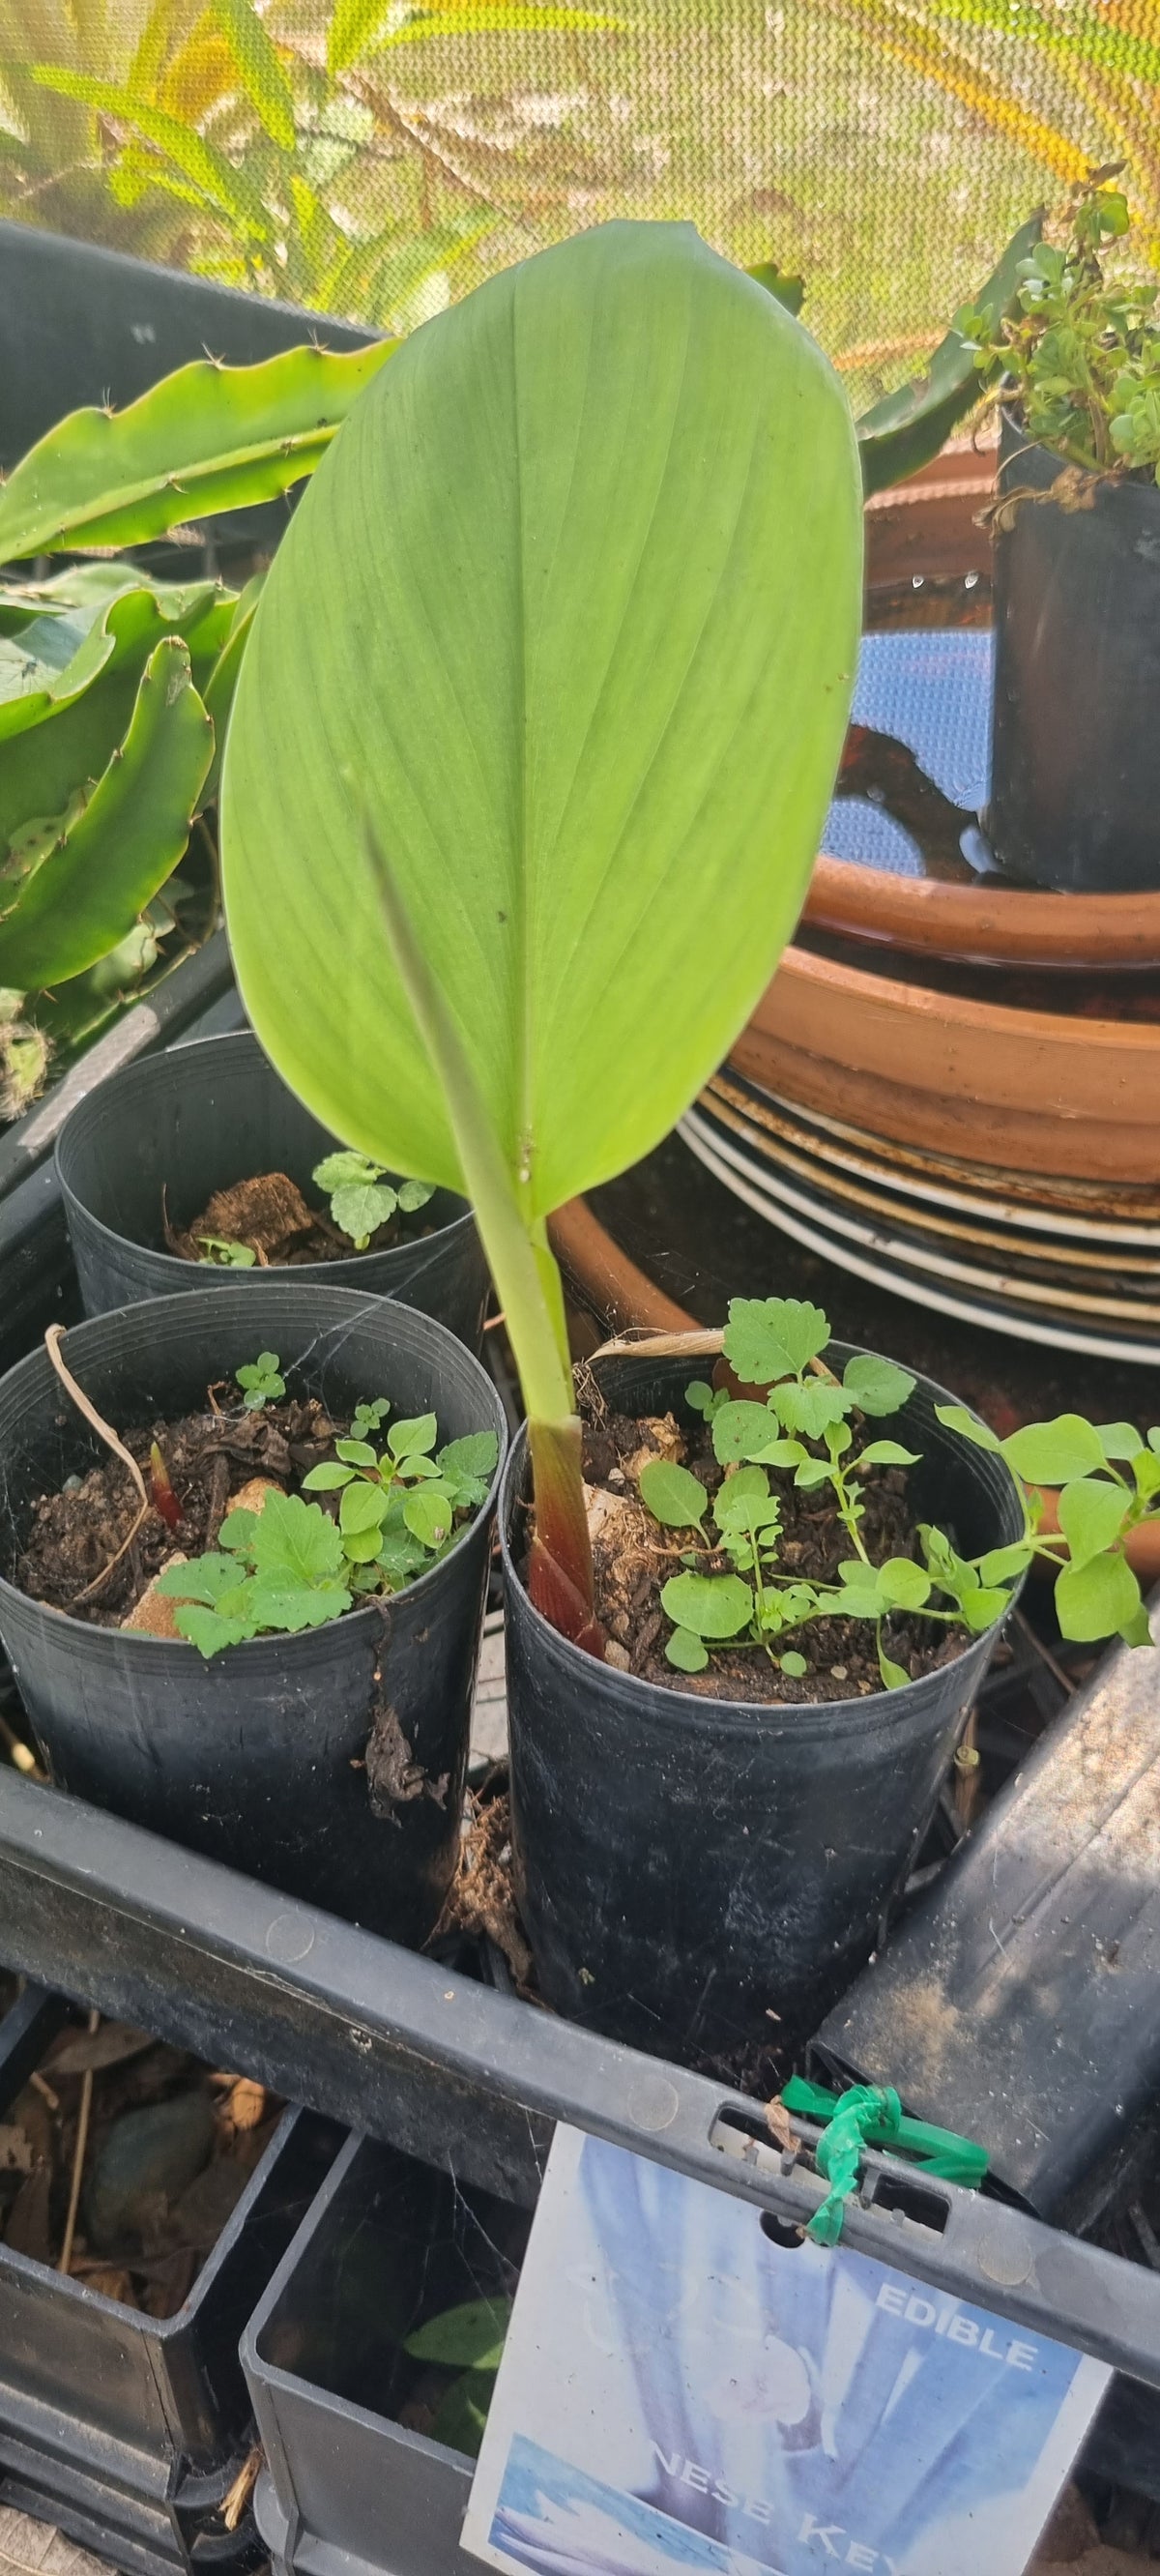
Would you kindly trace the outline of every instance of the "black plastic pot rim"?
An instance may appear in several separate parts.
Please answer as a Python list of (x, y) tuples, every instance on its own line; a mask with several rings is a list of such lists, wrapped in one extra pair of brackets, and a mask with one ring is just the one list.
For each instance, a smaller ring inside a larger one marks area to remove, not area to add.
[[(738, 1702), (707, 1697), (659, 1684), (617, 1669), (615, 1675), (618, 1694), (625, 1692), (640, 1708), (697, 1731), (752, 1733), (755, 1721), (784, 1734), (796, 1731), (812, 1720), (824, 1720), (829, 1735), (862, 1734), (868, 1724), (909, 1713), (912, 1695), (932, 1678), (928, 1674), (892, 1690), (821, 1703)], [(505, 1582), (519, 1588), (527, 1616), (543, 1640), (572, 1661), (579, 1671), (600, 1663), (553, 1627), (533, 1603), (517, 1569), (508, 1534), (508, 1521), (527, 1506), (523, 1488), (528, 1460), (526, 1425), (512, 1441), (502, 1474), (498, 1518)], [(593, 1355), (590, 1368), (607, 1356), (676, 1356), (685, 1337), (676, 1335), (608, 1344)], [(721, 1336), (702, 1333), (688, 1335), (690, 1357), (721, 1349)], [(983, 1635), (994, 1636), (1019, 1600), (1025, 1577), (1011, 1587), (1007, 1608)], [(956, 1662), (982, 1640), (973, 1636)], [(950, 1402), (959, 1401), (944, 1390), (937, 1390)]]
[[(423, 1596), (478, 1523), (496, 1508), (507, 1462), (505, 1437), (500, 1433), (500, 1452), (486, 1498), (459, 1532), (451, 1547), (424, 1573), (403, 1588), (409, 1599)], [(318, 1628), (281, 1634), (281, 1641), (288, 1651), (299, 1643), (326, 1635), (329, 1629), (338, 1627), (368, 1636), (376, 1625), (381, 1627), (384, 1611), (389, 1612), (390, 1602), (401, 1595), (382, 1595), (364, 1609), (352, 1610)], [(52, 1605), (36, 1601), (0, 1573), (0, 1600), (32, 1601), (39, 1614), (79, 1632), (89, 1632), (91, 1625)], [(116, 1634), (138, 1638), (141, 1649), (152, 1648), (160, 1658), (199, 1652), (189, 1640), (151, 1637), (142, 1632), (120, 1629)], [(278, 1631), (225, 1647), (212, 1659), (217, 1663), (246, 1655), (255, 1647), (267, 1649), (278, 1639)], [(403, 1301), (378, 1297), (374, 1303), (406, 1313), (418, 1312), (404, 1306)], [(86, 1320), (108, 1322), (117, 1316), (138, 1311), (132, 1307), (109, 1311), (109, 1315)], [(194, 1289), (185, 1293), (195, 1296), (207, 1293)], [(292, 1270), (286, 1275), (296, 1282), (296, 1275)], [(424, 1323), (433, 1320), (422, 1316)]]
[[(377, 1266), (383, 1254), (353, 1250), (329, 1262), (298, 1264), (272, 1264), (251, 1271), (239, 1270), (234, 1274), (239, 1285), (249, 1278), (286, 1277), (299, 1285), (341, 1287), (381, 1296), (377, 1278), (367, 1281), (363, 1274)], [(167, 1250), (141, 1244), (139, 1237), (126, 1235), (107, 1225), (72, 1188), (61, 1167), (61, 1139), (57, 1139), (53, 1158), (58, 1181), (67, 1209), (78, 1210), (105, 1247), (115, 1248), (129, 1241), (146, 1251), (173, 1275), (171, 1294), (189, 1293), (195, 1283), (190, 1277), (201, 1265), (187, 1261)], [(466, 1203), (462, 1213), (424, 1237), (406, 1238), (386, 1248), (389, 1252), (425, 1243), (432, 1249), (441, 1241), (474, 1229), (474, 1215)], [(189, 1042), (188, 1050), (220, 1043), (213, 1035)]]
[(1102, 489), (1132, 492), (1152, 492), (1160, 509), (1160, 489), (1150, 472), (1117, 467), (1094, 468), (1081, 466), (1044, 440), (1031, 438), (1022, 417), (1011, 407), (1010, 399), (1005, 399), (1001, 408), (1001, 425), (1020, 443), (1017, 452), (1000, 461), (999, 473), (1009, 475), (1016, 470), (1023, 454), (1048, 457), (1061, 473), (1066, 471), (1077, 472)]

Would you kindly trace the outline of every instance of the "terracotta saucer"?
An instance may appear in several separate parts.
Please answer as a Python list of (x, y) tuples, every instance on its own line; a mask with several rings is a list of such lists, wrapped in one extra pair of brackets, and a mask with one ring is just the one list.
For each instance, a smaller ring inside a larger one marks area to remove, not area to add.
[(1160, 892), (1135, 895), (1061, 895), (981, 880), (974, 886), (884, 872), (823, 854), (817, 859), (804, 918), (817, 930), (959, 961), (1068, 967), (1160, 965)]

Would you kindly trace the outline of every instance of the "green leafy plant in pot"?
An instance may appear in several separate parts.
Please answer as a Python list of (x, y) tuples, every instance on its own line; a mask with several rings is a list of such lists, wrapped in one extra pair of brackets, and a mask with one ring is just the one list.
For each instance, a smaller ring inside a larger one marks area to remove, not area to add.
[[(394, 1170), (465, 1190), (474, 1204), (520, 1369), (529, 1425), (506, 1487), (515, 1838), (525, 1891), (537, 1874), (531, 1772), (558, 1762), (550, 1711), (568, 1740), (555, 1806), (586, 1865), (594, 1779), (627, 1758), (654, 1792), (615, 1848), (615, 1884), (589, 1877), (587, 1904), (627, 1918), (651, 1877), (674, 1924), (701, 1890), (698, 1937), (627, 2035), (669, 2043), (688, 2034), (688, 1982), (707, 1988), (715, 1938), (731, 1952), (695, 2043), (770, 2000), (769, 1919), (721, 1934), (730, 1888), (771, 1854), (744, 1833), (737, 1785), (760, 1743), (824, 1771), (820, 1713), (703, 1700), (614, 1669), (596, 1616), (580, 1435), (547, 1219), (562, 1202), (630, 1165), (665, 1134), (753, 1008), (800, 908), (846, 724), (860, 620), (860, 476), (854, 433), (838, 382), (799, 324), (683, 226), (617, 225), (593, 231), (504, 275), (414, 335), (361, 401), (294, 519), (257, 610), (227, 743), (223, 798), (224, 893), (239, 980), (257, 1031), (279, 1070), (334, 1133)], [(846, 1704), (841, 1762), (866, 1745), (893, 1783), (889, 1847), (868, 1890), (853, 1831), (844, 1858), (858, 1932), (906, 1856), (977, 1677), (965, 1671), (934, 1721), (914, 1717), (913, 1686)], [(529, 1926), (543, 1985), (570, 2009), (624, 2027), (576, 1932), (562, 1965), (533, 1906)], [(976, 1549), (1011, 1543), (1024, 1523), (1009, 1467), (946, 1434), (978, 1499)], [(814, 1897), (835, 1875), (813, 1813), (776, 1865), (810, 1941), (825, 1939)], [(709, 1773), (720, 1834), (688, 1837)], [(939, 1451), (931, 1404), (912, 1447)], [(634, 1400), (653, 1400), (656, 1367), (644, 1361)], [(524, 1551), (529, 1468), (535, 1516)]]
[(1016, 300), (1004, 319), (967, 307), (955, 319), (984, 383), (998, 387), (1004, 411), (998, 495), (994, 516), (996, 644), (993, 771), (988, 827), (998, 865), (1012, 876), (1064, 891), (1137, 892), (1160, 888), (1160, 462), (1160, 283), (1142, 242), (1134, 244), (1129, 207), (1109, 168), (1077, 190), (1061, 220), (1019, 261)]

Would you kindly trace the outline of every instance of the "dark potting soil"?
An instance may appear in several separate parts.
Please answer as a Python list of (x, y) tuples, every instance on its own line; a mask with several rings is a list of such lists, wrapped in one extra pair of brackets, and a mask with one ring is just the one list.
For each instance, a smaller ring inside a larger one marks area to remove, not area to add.
[[(162, 1225), (167, 1249), (181, 1259), (206, 1267), (205, 1238), (241, 1244), (255, 1252), (259, 1268), (334, 1262), (357, 1257), (355, 1243), (335, 1226), (323, 1209), (310, 1206), (294, 1182), (280, 1172), (250, 1178), (213, 1194), (202, 1212), (185, 1229), (172, 1226), (166, 1210)], [(371, 1236), (365, 1252), (382, 1252), (405, 1238), (414, 1241), (435, 1230), (421, 1209), (409, 1217), (400, 1209)]]
[(123, 1556), (113, 1562), (139, 1510), (141, 1503), (128, 1469), (113, 1455), (94, 1466), (73, 1488), (40, 1496), (11, 1578), (33, 1598), (97, 1626), (118, 1627), (153, 1578), (179, 1549), (189, 1559), (215, 1548), (224, 1517), (250, 1481), (260, 1477), (296, 1492), (305, 1473), (330, 1454), (333, 1438), (346, 1434), (347, 1422), (334, 1423), (318, 1400), (287, 1397), (249, 1412), (240, 1406), (215, 1411), (212, 1404), (230, 1390), (213, 1390), (207, 1411), (120, 1434), (150, 1484), (150, 1445), (158, 1442), (182, 1517), (174, 1528), (152, 1508)]
[(75, 2187), (76, 2210), (68, 2270), (88, 2287), (158, 2320), (176, 2314), (232, 2213), (272, 2134), (282, 2105), (257, 2082), (213, 2070), (185, 2052), (92, 2014), (88, 2026), (74, 2024), (55, 2035), (34, 2074), (0, 2119), (0, 2243), (54, 2269), (60, 2264)]
[[(605, 1412), (584, 1426), (584, 1473), (595, 1497), (590, 1504), (597, 1614), (609, 1638), (628, 1659), (627, 1669), (650, 1682), (707, 1698), (777, 1704), (814, 1704), (852, 1699), (882, 1691), (874, 1628), (871, 1622), (829, 1618), (781, 1634), (777, 1648), (802, 1654), (809, 1669), (798, 1679), (785, 1675), (761, 1647), (713, 1647), (707, 1671), (684, 1675), (666, 1660), (664, 1648), (672, 1628), (659, 1599), (668, 1577), (681, 1571), (687, 1535), (657, 1524), (637, 1497), (637, 1477), (648, 1455), (673, 1458), (696, 1474), (712, 1497), (724, 1480), (707, 1423), (685, 1431), (670, 1414), (656, 1422)], [(853, 1547), (826, 1488), (800, 1493), (787, 1471), (769, 1470), (771, 1489), (781, 1502), (782, 1518), (777, 1571), (796, 1579), (830, 1584)], [(922, 1562), (905, 1469), (875, 1467), (858, 1480), (864, 1503), (862, 1540), (873, 1564), (901, 1554)], [(883, 1624), (884, 1651), (914, 1680), (955, 1659), (969, 1641), (966, 1631), (906, 1614)], [(729, 1558), (707, 1555), (697, 1563), (706, 1572), (731, 1572)]]

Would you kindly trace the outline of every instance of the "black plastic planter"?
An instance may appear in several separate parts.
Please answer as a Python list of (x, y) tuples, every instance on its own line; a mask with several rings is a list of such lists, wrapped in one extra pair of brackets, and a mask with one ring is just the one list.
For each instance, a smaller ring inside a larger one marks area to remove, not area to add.
[[(338, 1142), (281, 1081), (251, 1031), (242, 1031), (127, 1067), (74, 1108), (57, 1145), (57, 1164), (85, 1312), (93, 1316), (145, 1298), (185, 1293), (196, 1287), (257, 1286), (270, 1273), (191, 1265), (164, 1248), (163, 1192), (172, 1225), (186, 1227), (217, 1190), (268, 1172), (283, 1172), (315, 1203), (322, 1195), (311, 1183), (312, 1169)], [(422, 1213), (432, 1232), (339, 1262), (297, 1265), (288, 1273), (298, 1284), (352, 1289), (401, 1300), (443, 1323), (471, 1348), (479, 1351), (489, 1275), (467, 1202), (441, 1189)]]
[(1048, 498), (1066, 470), (1060, 457), (1025, 440), (1010, 419), (1005, 422), (998, 493), (1014, 507), (996, 527), (994, 566), (996, 645), (992, 787), (987, 827), (998, 866), (1015, 878), (1063, 891), (1136, 892), (1160, 888), (1160, 493), (1155, 484), (1106, 478), (1092, 482), (1079, 505)]
[[(471, 1703), (491, 1548), (491, 1508), (468, 1525), (450, 1553), (392, 1601), (295, 1636), (253, 1639), (207, 1662), (188, 1644), (91, 1626), (35, 1602), (0, 1578), (0, 1631), (43, 1755), (55, 1783), (296, 1896), (408, 1943), (424, 1939), (437, 1918), (457, 1855)], [(339, 1406), (385, 1393), (399, 1415), (436, 1411), (442, 1440), (492, 1429), (504, 1450), (503, 1410), (479, 1363), (443, 1327), (403, 1306), (266, 1275), (260, 1282), (152, 1301), (77, 1326), (64, 1344), (70, 1369), (99, 1411), (121, 1428), (198, 1408), (207, 1387), (267, 1347), (279, 1353), (289, 1385)], [(10, 1568), (31, 1500), (105, 1453), (65, 1396), (43, 1352), (35, 1352), (0, 1381), (0, 1447), (5, 1463), (0, 1539)]]
[(243, 2337), (242, 2356), (267, 2463), (256, 2500), (259, 2528), (277, 2568), (313, 2569), (315, 2576), (350, 2576), (351, 2567), (390, 2570), (390, 2576), (466, 2576), (472, 2565), (457, 2545), (474, 2471), (470, 2459), (395, 2420), (417, 2370), (402, 2351), (402, 2340), (419, 2321), (461, 2301), (497, 2294), (503, 2285), (494, 2243), (506, 2232), (522, 2244), (527, 2220), (489, 2200), (469, 2202), (445, 2173), (355, 2135), (341, 2152)]
[[(53, 2522), (68, 2538), (112, 2558), (126, 2576), (168, 2576), (169, 2570), (252, 2568), (262, 2555), (250, 2513), (232, 2534), (225, 2530), (221, 2508), (252, 2441), (251, 2409), (236, 2349), (241, 2329), (303, 2217), (341, 2141), (341, 2131), (314, 2114), (287, 2112), (177, 2315), (160, 2322), (0, 2244), (0, 2503)], [(58, 2025), (65, 2007), (55, 1995), (24, 1997), (0, 2026), (0, 2117)]]
[[(883, 1912), (923, 1833), (998, 1632), (979, 1637), (952, 1663), (895, 1691), (822, 1706), (773, 1708), (699, 1698), (618, 1672), (573, 1648), (532, 1607), (518, 1573), (529, 1474), (523, 1438), (510, 1456), (499, 1510), (508, 1590), (508, 1695), (513, 1825), (520, 1903), (543, 1995), (558, 2011), (628, 2043), (697, 2059), (806, 2034), (869, 1953)], [(1015, 1540), (1023, 1528), (1022, 1501), (1003, 1461), (954, 1438), (934, 1418), (944, 1392), (922, 1378), (898, 1419), (899, 1435), (923, 1460), (913, 1472), (916, 1517), (940, 1523), (967, 1554)], [(683, 1392), (698, 1366), (668, 1351), (614, 1354), (592, 1363), (602, 1393), (621, 1411), (692, 1419)]]

